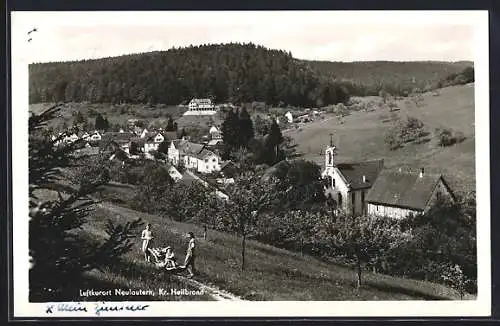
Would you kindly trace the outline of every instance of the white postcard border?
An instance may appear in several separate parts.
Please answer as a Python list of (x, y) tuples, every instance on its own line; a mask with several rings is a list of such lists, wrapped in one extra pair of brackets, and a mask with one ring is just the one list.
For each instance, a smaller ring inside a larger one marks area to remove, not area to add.
[[(414, 11), (382, 12), (378, 11), (340, 12), (323, 12), (314, 12), (317, 16), (313, 20), (318, 21), (330, 14), (341, 22), (354, 22), (373, 23), (380, 22), (413, 23), (439, 22), (445, 24), (472, 24), (476, 27), (475, 52), (475, 95), (476, 159), (478, 278), (478, 295), (476, 300), (466, 301), (369, 301), (320, 302), (316, 301), (299, 302), (295, 301), (237, 302), (144, 302), (148, 307), (144, 311), (108, 313), (101, 315), (107, 317), (151, 317), (155, 316), (176, 317), (208, 317), (223, 316), (227, 317), (276, 316), (284, 317), (315, 316), (340, 317), (385, 316), (407, 317), (416, 316), (489, 316), (491, 312), (491, 264), (490, 241), (490, 181), (489, 136), (489, 90), (488, 11)], [(28, 274), (29, 266), (28, 235), (28, 128), (28, 76), (29, 46), (26, 37), (26, 31), (32, 28), (33, 17), (37, 15), (47, 23), (67, 25), (130, 24), (131, 20), (123, 19), (128, 15), (134, 15), (134, 23), (153, 24), (161, 18), (162, 12), (97, 12), (13, 12), (11, 36), (12, 64), (12, 139), (13, 231), (12, 237), (13, 247), (14, 317), (89, 317), (96, 316), (93, 308), (99, 303), (89, 302), (82, 303), (88, 308), (88, 312), (47, 314), (47, 303), (29, 303), (28, 298)], [(229, 13), (225, 12), (214, 12), (219, 18), (209, 22), (230, 23), (236, 19), (251, 19), (252, 12)], [(199, 14), (195, 12), (175, 12), (181, 22), (186, 15)], [(272, 19), (272, 12), (259, 12), (259, 19)], [(301, 11), (273, 13), (281, 15), (300, 15)], [(315, 17), (302, 13), (302, 17)], [(139, 306), (142, 302), (129, 302)]]

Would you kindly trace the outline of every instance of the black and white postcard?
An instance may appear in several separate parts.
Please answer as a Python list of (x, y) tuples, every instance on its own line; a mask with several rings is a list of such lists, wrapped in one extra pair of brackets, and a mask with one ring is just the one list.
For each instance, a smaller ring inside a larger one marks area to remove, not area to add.
[(13, 232), (11, 237), (14, 317), (185, 317), (320, 316), (326, 317), (409, 316), (489, 316), (491, 312), (488, 11), (150, 11), (42, 12), (12, 11), (12, 102)]

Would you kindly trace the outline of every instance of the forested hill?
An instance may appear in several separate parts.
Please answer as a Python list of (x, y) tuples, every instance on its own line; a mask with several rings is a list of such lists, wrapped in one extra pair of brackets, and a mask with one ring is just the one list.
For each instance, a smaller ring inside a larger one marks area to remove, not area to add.
[(217, 103), (226, 102), (235, 103), (257, 101), (264, 101), (270, 104), (284, 103), (299, 106), (322, 106), (343, 101), (350, 95), (376, 95), (383, 89), (392, 95), (405, 95), (417, 89), (430, 90), (452, 83), (461, 83), (465, 80), (473, 80), (473, 69), (471, 78), (460, 77), (455, 81), (456, 74), (462, 73), (465, 67), (473, 67), (471, 62), (448, 63), (442, 62), (357, 62), (349, 63), (299, 60), (292, 57), (291, 53), (249, 44), (230, 43), (213, 45), (193, 46), (162, 51), (83, 61), (34, 64), (30, 65), (30, 103), (67, 101), (72, 102), (113, 103), (161, 103), (175, 105), (186, 102), (195, 97), (212, 97)]
[(430, 61), (399, 62), (389, 61), (341, 62), (319, 61), (306, 61), (311, 68), (319, 75), (328, 79), (332, 79), (343, 80), (349, 87), (349, 92), (353, 95), (365, 96), (370, 95), (377, 95), (381, 88), (385, 89), (388, 93), (398, 95), (406, 95), (416, 88), (427, 91), (445, 86), (450, 80), (450, 76), (458, 75), (463, 72), (465, 68), (473, 68), (473, 62), (469, 61), (448, 62)]
[(85, 101), (115, 103), (123, 102), (134, 103), (154, 103), (177, 104), (184, 103), (195, 97), (211, 97), (217, 102), (233, 102), (264, 101), (271, 104), (285, 103), (296, 105), (323, 105), (335, 103), (346, 99), (345, 91), (337, 84), (329, 80), (318, 77), (305, 62), (294, 59), (291, 54), (284, 51), (273, 50), (251, 44), (223, 44), (217, 45), (191, 46), (186, 48), (175, 48), (167, 51), (155, 52), (84, 61), (34, 64), (30, 65), (30, 103), (68, 101), (81, 102)]

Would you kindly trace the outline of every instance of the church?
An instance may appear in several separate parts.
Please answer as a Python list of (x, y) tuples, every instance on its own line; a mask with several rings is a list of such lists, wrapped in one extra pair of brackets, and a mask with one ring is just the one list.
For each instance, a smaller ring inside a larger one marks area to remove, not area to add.
[(325, 191), (327, 198), (333, 201), (338, 209), (352, 215), (357, 216), (368, 214), (376, 216), (384, 216), (399, 219), (426, 212), (440, 199), (453, 202), (456, 200), (450, 187), (442, 175), (426, 173), (422, 167), (419, 173), (409, 171), (392, 171), (384, 169), (384, 159), (355, 162), (336, 163), (335, 158), (337, 149), (331, 141), (325, 152), (325, 167), (321, 175), (326, 181)]

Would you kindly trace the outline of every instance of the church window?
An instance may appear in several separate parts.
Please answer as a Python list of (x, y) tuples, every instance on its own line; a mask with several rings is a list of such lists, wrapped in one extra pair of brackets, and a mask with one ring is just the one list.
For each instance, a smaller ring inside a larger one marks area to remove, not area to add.
[(328, 164), (331, 165), (332, 165), (333, 161), (333, 156), (331, 151), (329, 151), (328, 154)]

